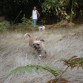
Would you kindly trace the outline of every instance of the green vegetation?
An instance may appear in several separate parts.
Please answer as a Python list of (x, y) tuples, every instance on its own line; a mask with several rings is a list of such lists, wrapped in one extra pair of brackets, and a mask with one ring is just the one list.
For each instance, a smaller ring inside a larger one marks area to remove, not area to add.
[[(30, 32), (33, 28), (32, 29), (31, 17), (30, 19), (32, 12), (33, 6), (37, 6), (37, 10), (38, 10), (40, 14), (40, 18), (38, 20), (39, 23), (43, 25), (46, 24), (50, 24), (54, 23), (54, 24), (63, 20), (67, 20), (69, 22), (81, 22), (79, 23), (83, 22), (83, 0), (3, 0), (5, 1), (1, 0), (0, 3), (0, 31), (3, 31), (7, 29), (17, 29), (19, 32), (19, 30), (23, 31), (26, 30), (30, 30)], [(2, 21), (1, 23), (1, 18), (4, 17), (4, 19), (10, 21), (5, 23), (5, 25)], [(12, 26), (11, 27), (9, 26), (10, 22)]]
[(21, 31), (32, 30), (33, 29), (32, 24), (32, 23), (31, 19), (27, 19), (25, 16), (25, 14), (21, 20), (22, 22), (17, 24), (16, 29), (17, 30)]
[(32, 72), (33, 70), (38, 71), (38, 70), (42, 71), (43, 70), (49, 72), (56, 77), (57, 76), (62, 72), (60, 71), (47, 66), (34, 65), (28, 65), (26, 66), (18, 67), (10, 72), (10, 73), (7, 77), (13, 74), (25, 72)]
[[(83, 18), (83, 0), (3, 0), (5, 1), (1, 0), (0, 3), (0, 16), (5, 16), (7, 20), (8, 19), (9, 19), (13, 21), (15, 20), (15, 22), (19, 22), (20, 20), (23, 16), (25, 13), (25, 17), (30, 19), (33, 7), (35, 4), (37, 7), (37, 8), (41, 15), (41, 16), (40, 21), (41, 19), (41, 18), (45, 18), (48, 23), (49, 19), (50, 21), (53, 16), (54, 18), (54, 19), (61, 21), (63, 19), (67, 19), (71, 21), (79, 19), (81, 22)], [(18, 17), (16, 20), (17, 15)]]
[(67, 65), (67, 66), (72, 68), (76, 67), (80, 68), (79, 67), (83, 68), (83, 57), (80, 57), (75, 56), (71, 57), (71, 58), (67, 60), (63, 60), (65, 65)]
[(67, 80), (63, 78), (63, 74), (67, 71), (69, 67), (74, 68), (75, 67), (79, 67), (77, 68), (82, 67), (83, 69), (83, 57), (78, 58), (77, 56), (75, 56), (71, 57), (71, 58), (67, 60), (63, 60), (64, 64), (67, 65), (67, 66), (64, 71), (61, 72), (60, 70), (57, 70), (53, 68), (47, 66), (35, 65), (30, 65), (18, 67), (10, 72), (10, 73), (7, 77), (11, 76), (10, 75), (24, 72), (31, 72), (35, 70), (36, 71), (43, 72), (41, 71), (46, 71), (51, 73), (51, 74), (56, 78), (47, 82), (48, 83), (52, 83), (50, 82), (55, 83), (61, 83), (59, 82), (64, 83), (68, 83), (68, 80)]
[(9, 22), (7, 21), (2, 21), (4, 22), (0, 22), (0, 31), (4, 31), (9, 30), (11, 26)]
[[(80, 7), (83, 7), (83, 1), (81, 0), (45, 0), (45, 1), (42, 6), (43, 12), (46, 12), (44, 13), (49, 14), (54, 16), (58, 16), (58, 19), (62, 20), (63, 19), (67, 19), (71, 21), (72, 22), (75, 17), (76, 19), (78, 15), (80, 20), (81, 19), (79, 15), (80, 14), (83, 19), (83, 9)], [(79, 12), (79, 13), (78, 14), (78, 12)]]

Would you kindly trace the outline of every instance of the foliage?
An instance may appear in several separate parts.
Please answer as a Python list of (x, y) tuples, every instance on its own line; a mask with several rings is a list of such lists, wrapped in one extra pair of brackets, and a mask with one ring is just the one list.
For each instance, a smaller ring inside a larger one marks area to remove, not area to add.
[(25, 16), (30, 17), (31, 15), (32, 10), (34, 5), (36, 5), (38, 10), (39, 10), (39, 11), (41, 15), (42, 18), (42, 14), (41, 10), (42, 12), (43, 10), (44, 18), (47, 16), (50, 17), (48, 16), (52, 16), (56, 17), (56, 20), (59, 19), (57, 20), (68, 19), (71, 21), (76, 18), (77, 20), (77, 18), (82, 19), (83, 17), (83, 0), (1, 0), (0, 3), (0, 15), (2, 15), (6, 16), (6, 18), (14, 20), (20, 11), (22, 10), (22, 12), (18, 18), (18, 20), (22, 18), (20, 17), (24, 16), (22, 15), (25, 14)]
[[(56, 6), (58, 8), (60, 4), (59, 1), (55, 0), (45, 0), (45, 1), (42, 6), (43, 10), (43, 12), (44, 12), (48, 11), (50, 14), (51, 10), (54, 10)], [(56, 11), (52, 12), (55, 13), (55, 12)]]
[(61, 73), (60, 71), (47, 66), (34, 65), (26, 65), (28, 66), (24, 66), (18, 67), (10, 72), (10, 74), (6, 77), (8, 77), (13, 74), (24, 72), (32, 72), (34, 69), (36, 71), (41, 70), (42, 71), (43, 70), (49, 72), (56, 77), (57, 76)]
[(22, 23), (21, 24), (25, 26), (31, 26), (32, 23), (31, 20), (27, 19), (25, 16), (25, 14), (22, 19)]
[(63, 60), (64, 64), (67, 65), (67, 69), (66, 67), (65, 70), (61, 73), (59, 77), (55, 79), (53, 79), (47, 82), (48, 83), (68, 83), (68, 80), (67, 80), (63, 78), (62, 79), (62, 75), (66, 72), (69, 67), (74, 68), (75, 67), (79, 68), (79, 67), (83, 68), (83, 57), (80, 57), (75, 56), (71, 57), (71, 58), (67, 60)]
[(1, 22), (0, 23), (0, 31), (2, 31), (10, 29), (10, 25), (11, 26), (9, 22), (7, 21), (3, 21)]
[(69, 0), (65, 0), (67, 1), (63, 0), (62, 1), (60, 0), (47, 0), (43, 3), (42, 7), (43, 11), (44, 12), (51, 15), (56, 15), (61, 19), (65, 18), (69, 19), (69, 16), (67, 14), (65, 9), (69, 2)]
[(44, 71), (50, 72), (54, 77), (55, 75), (55, 79), (52, 79), (46, 83), (68, 83), (68, 80), (67, 80), (63, 78), (62, 79), (62, 75), (66, 72), (69, 67), (74, 68), (75, 67), (79, 67), (77, 68), (82, 67), (83, 69), (83, 57), (80, 57), (80, 58), (76, 56), (75, 56), (71, 57), (71, 58), (67, 60), (63, 60), (64, 64), (67, 65), (67, 66), (63, 72), (62, 70), (62, 72), (53, 68), (46, 66), (34, 65), (30, 65), (18, 67), (10, 72), (10, 73), (7, 77), (7, 79), (10, 75), (24, 72), (32, 72), (33, 70), (38, 71), (38, 69), (41, 73), (42, 69)]
[[(81, 13), (83, 13), (83, 11), (81, 7), (83, 7), (83, 5), (82, 4), (83, 4), (83, 1), (82, 0), (45, 0), (45, 2), (42, 4), (42, 10), (43, 10), (43, 12), (45, 12), (46, 14), (55, 15), (58, 16), (58, 19), (62, 20), (62, 19), (67, 19), (71, 21), (77, 16), (78, 12), (80, 13), (78, 10), (78, 8), (79, 10), (82, 10)], [(81, 3), (82, 3), (82, 4)], [(78, 11), (78, 12), (77, 12)], [(82, 14), (81, 14), (82, 15)]]
[(72, 68), (76, 67), (80, 68), (78, 67), (82, 67), (83, 69), (83, 57), (80, 57), (80, 58), (76, 56), (75, 56), (71, 57), (71, 58), (67, 60), (63, 60), (65, 65), (67, 65), (67, 66)]
[(31, 20), (26, 18), (25, 16), (25, 14), (21, 20), (23, 21), (20, 23), (19, 23), (16, 29), (19, 30), (23, 30), (21, 31), (28, 30), (32, 30), (32, 24)]

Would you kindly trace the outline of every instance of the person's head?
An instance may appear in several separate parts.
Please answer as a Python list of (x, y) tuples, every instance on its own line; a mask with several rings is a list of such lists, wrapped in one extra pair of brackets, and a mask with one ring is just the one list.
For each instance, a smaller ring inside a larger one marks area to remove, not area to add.
[(33, 9), (36, 10), (36, 6), (35, 5)]

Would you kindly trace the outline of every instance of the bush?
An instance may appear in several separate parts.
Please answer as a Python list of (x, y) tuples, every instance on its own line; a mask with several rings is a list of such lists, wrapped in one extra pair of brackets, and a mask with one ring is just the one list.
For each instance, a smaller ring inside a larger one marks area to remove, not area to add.
[(16, 30), (24, 31), (25, 30), (32, 30), (32, 24), (31, 19), (27, 19), (25, 16), (25, 14), (21, 20), (22, 20), (22, 23), (19, 23), (17, 26)]
[(11, 26), (9, 22), (7, 21), (4, 21), (0, 22), (0, 31), (5, 31), (11, 28), (9, 27)]

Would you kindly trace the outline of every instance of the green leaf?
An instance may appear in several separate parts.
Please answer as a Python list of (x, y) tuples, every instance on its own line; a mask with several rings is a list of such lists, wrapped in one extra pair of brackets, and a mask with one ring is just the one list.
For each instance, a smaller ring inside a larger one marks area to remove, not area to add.
[(32, 72), (33, 70), (38, 71), (38, 70), (42, 71), (46, 71), (51, 73), (52, 75), (57, 76), (62, 72), (60, 71), (47, 66), (34, 65), (26, 65), (28, 66), (24, 66), (18, 67), (10, 72), (10, 74), (6, 77), (9, 77), (11, 75), (24, 72)]

